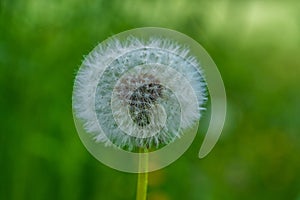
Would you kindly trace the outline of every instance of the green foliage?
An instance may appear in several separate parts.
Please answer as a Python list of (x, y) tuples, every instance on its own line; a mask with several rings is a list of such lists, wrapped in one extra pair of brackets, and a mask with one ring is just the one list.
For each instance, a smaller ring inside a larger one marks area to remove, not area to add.
[[(112, 35), (131, 28), (146, 26), (159, 26), (177, 30), (192, 37), (205, 47), (215, 61), (223, 77), (228, 97), (228, 115), (226, 125), (220, 140), (214, 150), (203, 161), (196, 158), (205, 129), (200, 127), (199, 134), (190, 148), (180, 159), (165, 169), (149, 174), (149, 200), (188, 199), (218, 200), (251, 199), (300, 199), (300, 142), (299, 129), (300, 97), (299, 93), (300, 55), (300, 3), (296, 1), (235, 1), (231, 0), (211, 1), (185, 0), (147, 1), (137, 1), (55, 0), (51, 1), (41, 0), (0, 0), (0, 115), (1, 126), (0, 143), (0, 199), (11, 200), (84, 199), (88, 200), (111, 199), (134, 199), (137, 175), (118, 172), (100, 163), (89, 154), (81, 143), (74, 126), (71, 107), (71, 96), (74, 77), (83, 57), (99, 42)], [(207, 119), (202, 122), (204, 128)]]

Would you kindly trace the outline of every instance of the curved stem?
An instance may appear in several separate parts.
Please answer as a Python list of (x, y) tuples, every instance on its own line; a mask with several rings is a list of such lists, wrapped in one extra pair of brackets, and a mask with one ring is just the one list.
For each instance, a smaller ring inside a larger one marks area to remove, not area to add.
[(143, 153), (147, 153), (148, 152), (147, 149), (143, 149), (141, 148), (139, 152), (140, 154), (139, 163), (139, 167), (140, 171), (147, 171), (143, 173), (138, 173), (137, 191), (136, 200), (146, 200), (147, 198), (147, 194), (148, 176), (148, 171), (147, 173), (148, 167), (148, 158), (147, 156), (143, 157)]

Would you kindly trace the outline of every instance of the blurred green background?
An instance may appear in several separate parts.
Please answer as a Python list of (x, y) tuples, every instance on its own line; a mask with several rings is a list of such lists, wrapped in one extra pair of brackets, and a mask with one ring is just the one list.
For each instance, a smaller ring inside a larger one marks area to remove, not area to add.
[(79, 139), (73, 122), (71, 106), (72, 87), (75, 74), (83, 58), (97, 44), (108, 37), (128, 29), (146, 26), (156, 26), (174, 29), (190, 36), (204, 46), (216, 63), (223, 77), (228, 97), (228, 114), (225, 128), (219, 142), (209, 156), (199, 161), (197, 156), (204, 133), (199, 134), (190, 148), (181, 158), (166, 168), (149, 174), (149, 200), (170, 200), (174, 199), (203, 200), (241, 200), (265, 199), (280, 200), (284, 199), (300, 200), (300, 92), (300, 1), (242, 1), (224, 0), (214, 1), (154, 0), (141, 1), (85, 0), (0, 0), (0, 120), (1, 124), (0, 145), (0, 200), (51, 200), (55, 199), (72, 200), (94, 200), (135, 199), (136, 181), (137, 175), (118, 172), (100, 163), (89, 154)]

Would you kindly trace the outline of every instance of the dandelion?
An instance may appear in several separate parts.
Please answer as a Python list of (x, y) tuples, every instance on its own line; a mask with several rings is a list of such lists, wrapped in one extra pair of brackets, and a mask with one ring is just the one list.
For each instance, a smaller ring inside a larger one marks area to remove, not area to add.
[[(73, 105), (76, 117), (83, 121), (85, 131), (91, 134), (96, 142), (102, 142), (109, 146), (114, 144), (118, 147), (132, 151), (137, 148), (149, 148), (153, 147), (158, 148), (168, 144), (178, 138), (184, 133), (184, 129), (192, 125), (200, 119), (206, 97), (206, 90), (204, 78), (199, 62), (193, 57), (189, 55), (189, 49), (169, 39), (160, 37), (153, 37), (146, 41), (130, 36), (124, 42), (113, 38), (108, 41), (106, 46), (99, 45), (86, 57), (76, 77), (74, 88)], [(193, 103), (188, 90), (182, 79), (186, 79), (193, 89), (198, 101)], [(182, 124), (180, 130), (178, 124)], [(195, 103), (197, 104), (197, 109), (195, 109)]]
[[(113, 147), (132, 152), (143, 152), (154, 151), (170, 144), (184, 135), (186, 130), (199, 121), (207, 98), (206, 83), (199, 61), (196, 57), (190, 54), (190, 50), (188, 46), (167, 37), (159, 35), (144, 38), (129, 34), (124, 38), (113, 37), (98, 45), (84, 60), (77, 74), (74, 85), (73, 98), (73, 107), (75, 118), (81, 121), (85, 133), (89, 135), (95, 143), (103, 144), (107, 147)], [(145, 188), (143, 184), (138, 187), (138, 191), (144, 191), (138, 194), (138, 199), (144, 199)], [(139, 183), (147, 181), (145, 176), (139, 175)]]

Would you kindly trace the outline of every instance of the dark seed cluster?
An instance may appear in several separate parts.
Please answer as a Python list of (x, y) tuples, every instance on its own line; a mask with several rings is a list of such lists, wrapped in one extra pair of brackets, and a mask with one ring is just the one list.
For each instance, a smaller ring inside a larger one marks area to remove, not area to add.
[(134, 91), (130, 98), (130, 107), (129, 111), (133, 121), (139, 126), (144, 127), (150, 124), (150, 113), (151, 105), (155, 103), (162, 95), (163, 86), (159, 84), (155, 83), (151, 83), (149, 84), (145, 84)]

